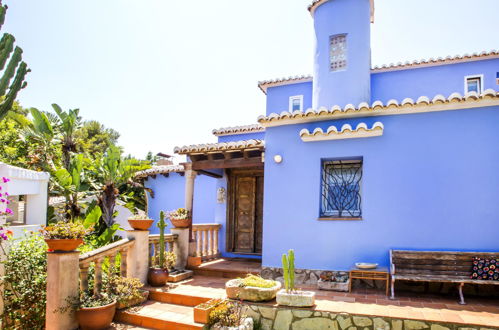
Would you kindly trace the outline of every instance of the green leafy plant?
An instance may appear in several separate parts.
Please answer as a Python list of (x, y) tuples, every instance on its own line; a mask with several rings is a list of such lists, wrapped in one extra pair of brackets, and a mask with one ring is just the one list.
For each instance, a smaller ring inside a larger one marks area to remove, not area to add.
[(118, 302), (124, 303), (142, 298), (143, 296), (142, 290), (139, 289), (143, 287), (143, 285), (140, 280), (136, 278), (128, 278), (114, 275), (109, 280), (110, 290), (112, 294)]
[(241, 287), (246, 287), (251, 286), (249, 287), (269, 288), (274, 287), (276, 283), (272, 280), (268, 280), (264, 279), (260, 276), (251, 274), (249, 274), (244, 278), (240, 279), (241, 281)]
[(46, 293), (46, 278), (47, 274), (46, 253), (46, 245), (43, 239), (39, 235), (31, 234), (20, 239), (11, 241), (8, 251), (4, 250), (4, 246), (0, 244), (2, 251), (7, 258), (2, 262), (5, 268), (5, 276), (1, 277), (0, 281), (4, 288), (2, 295), (2, 299), (5, 305), (3, 314), (0, 315), (1, 321), (4, 329), (32, 329), (37, 330), (45, 328)]
[(284, 279), (285, 288), (287, 292), (291, 292), (295, 290), (295, 261), (294, 250), (290, 249), (287, 255), (283, 253), (282, 260)]
[(168, 217), (171, 219), (176, 219), (180, 220), (189, 219), (189, 211), (184, 208), (179, 208), (179, 209), (172, 211), (168, 212)]
[(160, 258), (158, 257), (152, 256), (151, 259), (151, 263), (152, 267), (157, 268), (172, 270), (173, 270), (176, 263), (177, 258), (176, 254), (172, 251), (165, 251), (165, 256), (163, 264), (160, 264)]
[(237, 327), (242, 324), (242, 320), (247, 317), (243, 312), (243, 308), (241, 303), (237, 301), (232, 301), (225, 299), (218, 303), (214, 309), (210, 312), (209, 317), (208, 324), (211, 326), (216, 325), (224, 327)]
[(40, 230), (45, 239), (83, 239), (91, 230), (91, 228), (86, 228), (82, 223), (76, 222), (68, 222), (60, 221), (55, 224), (48, 226), (43, 226), (41, 230)]
[(136, 213), (138, 214), (134, 214), (127, 219), (129, 220), (151, 220), (146, 214), (142, 213)]

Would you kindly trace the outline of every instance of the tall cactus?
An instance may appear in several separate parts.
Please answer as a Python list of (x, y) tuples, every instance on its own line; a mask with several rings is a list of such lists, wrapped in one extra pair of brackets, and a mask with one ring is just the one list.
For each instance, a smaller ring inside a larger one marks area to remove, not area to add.
[(165, 221), (165, 213), (164, 211), (160, 211), (160, 220), (157, 225), (160, 230), (159, 245), (159, 250), (160, 248), (159, 255), (159, 267), (162, 268), (165, 263), (165, 240), (164, 236), (165, 228), (167, 227), (167, 223)]
[(294, 262), (295, 262), (294, 250), (290, 248), (287, 255), (285, 254), (282, 255), (282, 261), (284, 280), (285, 287), (286, 291), (290, 292), (294, 291), (295, 287), (294, 285), (295, 279), (295, 266)]
[[(5, 33), (0, 40), (0, 71), (4, 71), (0, 77), (0, 121), (7, 115), (17, 97), (18, 92), (26, 86), (25, 77), (29, 70), (26, 63), (22, 59), (22, 50), (19, 46), (14, 48), (15, 38), (11, 34)], [(0, 29), (5, 21), (6, 12), (8, 7), (2, 4), (0, 0)]]

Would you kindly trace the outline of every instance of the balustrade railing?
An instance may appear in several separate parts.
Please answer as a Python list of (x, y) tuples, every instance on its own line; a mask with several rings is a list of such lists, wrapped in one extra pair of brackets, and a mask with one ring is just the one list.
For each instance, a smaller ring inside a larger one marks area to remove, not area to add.
[[(149, 235), (149, 253), (150, 257), (155, 257), (159, 256), (160, 241), (159, 237), (161, 236), (158, 234), (152, 234), (154, 235)], [(174, 234), (165, 234), (165, 251), (169, 251), (173, 252), (176, 248), (178, 235)]]
[(219, 231), (221, 227), (221, 224), (192, 224), (192, 239), (196, 242), (196, 246), (195, 257), (202, 257), (202, 261), (218, 258), (220, 255), (218, 247), (218, 243)]
[[(128, 251), (136, 242), (132, 239), (126, 238), (87, 253), (80, 255), (79, 259), (80, 275), (80, 289), (86, 291), (89, 287), (89, 270), (93, 264), (94, 269), (93, 278), (93, 290), (94, 294), (98, 294), (102, 287), (102, 283), (103, 265), (106, 259), (110, 261), (107, 271), (109, 276), (114, 272), (118, 273), (118, 268), (120, 276), (127, 277), (127, 257)], [(115, 268), (117, 257), (120, 261), (119, 267)]]

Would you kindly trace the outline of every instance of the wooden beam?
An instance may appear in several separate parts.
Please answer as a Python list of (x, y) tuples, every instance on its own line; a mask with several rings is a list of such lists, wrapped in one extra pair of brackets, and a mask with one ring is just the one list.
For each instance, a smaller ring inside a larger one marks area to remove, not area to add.
[(204, 170), (197, 170), (198, 173), (204, 175), (215, 178), (223, 178), (223, 175), (222, 175), (215, 173)]
[(263, 166), (262, 159), (260, 155), (259, 157), (254, 157), (245, 159), (243, 158), (229, 159), (213, 160), (209, 160), (197, 161), (192, 163), (192, 169), (198, 171), (198, 170), (215, 169), (231, 168), (250, 167), (254, 167)]

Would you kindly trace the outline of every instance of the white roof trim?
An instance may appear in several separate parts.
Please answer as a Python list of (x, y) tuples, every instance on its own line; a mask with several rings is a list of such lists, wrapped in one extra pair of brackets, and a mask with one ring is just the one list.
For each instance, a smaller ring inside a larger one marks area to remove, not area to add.
[(262, 92), (266, 94), (269, 87), (274, 87), (292, 84), (294, 84), (306, 82), (311, 82), (314, 78), (310, 75), (303, 75), (299, 76), (293, 76), (280, 78), (269, 80), (260, 81), (258, 82), (258, 86), (262, 91)]
[(338, 119), (346, 118), (409, 114), (466, 109), (495, 106), (499, 106), (499, 93), (491, 89), (487, 89), (481, 94), (474, 92), (469, 93), (464, 96), (458, 93), (453, 93), (447, 99), (442, 95), (437, 95), (431, 100), (425, 96), (418, 97), (417, 101), (407, 98), (400, 102), (393, 100), (388, 101), (386, 105), (380, 101), (376, 101), (370, 105), (364, 101), (356, 107), (350, 104), (343, 108), (334, 105), (331, 109), (321, 108), (317, 110), (311, 109), (304, 111), (297, 111), (291, 112), (285, 111), (280, 114), (273, 113), (268, 116), (260, 116), (257, 121), (265, 127), (269, 127)]
[(26, 169), (6, 164), (7, 163), (0, 162), (0, 175), (6, 177), (10, 179), (27, 180), (42, 181), (48, 181), (50, 176), (48, 172), (40, 172)]
[(246, 140), (227, 142), (191, 145), (179, 147), (175, 147), (174, 152), (178, 154), (199, 154), (215, 152), (230, 151), (248, 150), (249, 149), (259, 150), (264, 149), (265, 144), (263, 140), (253, 139)]
[(217, 129), (215, 129), (211, 132), (216, 136), (223, 136), (234, 135), (252, 133), (260, 132), (264, 132), (265, 130), (266, 129), (259, 124), (253, 124), (251, 125), (235, 126), (229, 127), (225, 127)]
[(358, 138), (363, 138), (374, 137), (383, 135), (384, 127), (381, 122), (375, 122), (370, 130), (365, 123), (359, 123), (355, 130), (348, 124), (344, 124), (339, 131), (336, 126), (330, 126), (325, 133), (320, 127), (315, 129), (311, 132), (307, 129), (302, 129), (299, 134), (302, 141), (307, 142), (311, 142), (332, 140), (336, 140)]
[(137, 172), (135, 175), (136, 178), (143, 178), (154, 175), (172, 173), (172, 172), (176, 173), (185, 171), (185, 169), (183, 165), (161, 165), (159, 166), (155, 166), (149, 169)]

